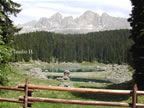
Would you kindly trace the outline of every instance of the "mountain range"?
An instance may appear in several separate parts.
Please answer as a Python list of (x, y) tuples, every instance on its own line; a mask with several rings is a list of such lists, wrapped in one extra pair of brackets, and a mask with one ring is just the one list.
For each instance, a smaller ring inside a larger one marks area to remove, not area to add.
[(64, 16), (60, 13), (56, 13), (49, 18), (42, 17), (37, 21), (34, 20), (26, 23), (24, 24), (18, 25), (18, 27), (22, 27), (22, 30), (18, 33), (24, 33), (36, 31), (46, 31), (60, 33), (66, 33), (64, 34), (71, 33), (73, 34), (78, 33), (85, 33), (99, 31), (111, 30), (122, 29), (130, 29), (130, 25), (127, 20), (126, 18), (115, 17), (111, 16), (106, 13), (104, 13), (101, 15), (98, 14), (92, 11), (88, 10), (78, 17), (74, 18), (73, 19), (73, 16), (62, 17)]

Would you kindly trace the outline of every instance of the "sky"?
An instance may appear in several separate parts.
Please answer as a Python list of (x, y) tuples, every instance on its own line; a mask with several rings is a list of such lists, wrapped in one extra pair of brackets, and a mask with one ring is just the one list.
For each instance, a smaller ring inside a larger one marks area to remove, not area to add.
[(22, 11), (16, 16), (18, 17), (12, 17), (12, 19), (14, 22), (14, 24), (22, 24), (32, 20), (37, 20), (42, 17), (49, 17), (58, 12), (62, 14), (64, 16), (72, 16), (75, 18), (83, 14), (85, 11), (90, 10), (95, 12), (101, 15), (104, 12), (108, 13), (109, 15), (117, 17), (121, 17), (128, 18), (130, 13), (131, 13), (131, 4), (130, 0), (12, 0), (14, 1), (21, 4), (22, 5), (21, 7)]

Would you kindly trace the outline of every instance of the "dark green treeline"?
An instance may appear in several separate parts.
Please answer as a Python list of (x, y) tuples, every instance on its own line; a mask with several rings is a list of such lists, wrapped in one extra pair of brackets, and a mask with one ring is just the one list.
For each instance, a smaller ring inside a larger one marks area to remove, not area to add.
[(71, 62), (78, 61), (76, 62), (89, 61), (89, 62), (96, 61), (106, 63), (126, 63), (130, 60), (130, 56), (128, 52), (128, 51), (132, 44), (132, 41), (128, 38), (130, 34), (128, 30), (112, 30), (114, 31), (109, 31), (97, 32), (85, 34), (60, 34), (49, 32), (43, 32), (45, 31), (28, 33), (17, 35), (14, 38), (14, 42), (13, 47), (17, 50), (23, 50), (27, 51), (32, 50), (33, 54), (29, 53), (25, 54), (15, 54), (15, 61), (21, 61), (23, 60), (28, 61), (32, 59), (35, 60), (40, 60), (48, 62), (57, 62), (55, 61), (61, 62), (65, 61), (66, 62)]

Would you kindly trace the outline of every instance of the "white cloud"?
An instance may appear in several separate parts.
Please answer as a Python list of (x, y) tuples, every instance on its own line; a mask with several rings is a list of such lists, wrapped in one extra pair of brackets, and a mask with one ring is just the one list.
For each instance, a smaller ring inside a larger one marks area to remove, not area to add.
[(49, 17), (54, 13), (56, 12), (48, 9), (36, 8), (27, 8), (29, 9), (25, 9), (19, 14), (25, 16), (38, 17)]
[(75, 8), (70, 6), (68, 6), (64, 4), (60, 4), (48, 3), (40, 3), (36, 4), (36, 6), (42, 8), (46, 9), (47, 8), (48, 9), (60, 11), (69, 13), (67, 12), (72, 13), (74, 13), (72, 12), (78, 13), (82, 12), (86, 10), (85, 8), (77, 8), (79, 7)]
[(105, 5), (118, 7), (125, 8), (129, 8), (130, 9), (131, 8), (131, 4), (130, 0), (118, 0), (120, 1), (116, 0), (73, 0), (76, 2), (82, 2), (93, 3), (97, 5), (97, 4), (100, 5)]

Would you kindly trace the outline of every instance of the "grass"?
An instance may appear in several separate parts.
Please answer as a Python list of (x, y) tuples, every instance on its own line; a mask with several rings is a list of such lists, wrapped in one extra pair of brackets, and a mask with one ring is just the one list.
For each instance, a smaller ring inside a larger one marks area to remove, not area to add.
[[(90, 101), (88, 100), (101, 101), (108, 101), (127, 102), (131, 102), (132, 100), (130, 96), (114, 95), (95, 94), (83, 93), (74, 93), (68, 92), (50, 91), (45, 91), (37, 90), (33, 93), (33, 97), (42, 97), (49, 98), (64, 99), (81, 100)], [(47, 80), (39, 79), (29, 76), (25, 76), (21, 73), (24, 73), (28, 70), (26, 69), (32, 67), (32, 65), (35, 67), (42, 67), (42, 65), (46, 65), (45, 64), (44, 62), (41, 66), (30, 63), (25, 63), (27, 64), (22, 63), (20, 63), (25, 65), (19, 66), (18, 66), (14, 64), (12, 66), (12, 70), (13, 72), (9, 74), (9, 80), (8, 86), (12, 86), (15, 87), (19, 84), (25, 83), (25, 79), (28, 78), (30, 83), (30, 84), (41, 85), (48, 85), (57, 86), (59, 82), (55, 80), (49, 79)], [(128, 82), (120, 84), (115, 84), (104, 82), (106, 83), (97, 83), (79, 82), (73, 82), (74, 87), (83, 88), (92, 88), (101, 89), (99, 88), (106, 89), (131, 89), (132, 87), (132, 82)], [(37, 102), (31, 107), (34, 108), (119, 108), (117, 107), (99, 106), (80, 105), (61, 104), (51, 103), (41, 103)], [(17, 98), (20, 96), (24, 96), (24, 93), (20, 92), (6, 91), (1, 90), (0, 97), (11, 98), (19, 99)], [(96, 74), (92, 72), (91, 73), (83, 73), (85, 74), (79, 73), (72, 73), (72, 76), (75, 77), (81, 77), (85, 78), (86, 76), (90, 78), (97, 78), (101, 79), (104, 74), (107, 74), (105, 73), (100, 73)], [(19, 106), (23, 106), (20, 104), (10, 103), (4, 102), (0, 102), (0, 108), (18, 108)], [(139, 102), (142, 103), (143, 103), (144, 98), (143, 96), (139, 96)]]

